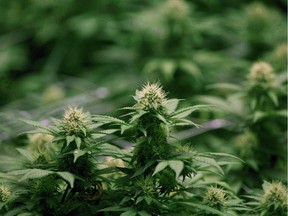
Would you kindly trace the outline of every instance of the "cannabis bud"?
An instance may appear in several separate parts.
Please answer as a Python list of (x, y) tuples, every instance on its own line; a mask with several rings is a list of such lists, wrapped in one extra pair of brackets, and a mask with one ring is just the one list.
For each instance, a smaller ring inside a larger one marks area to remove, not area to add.
[(162, 108), (164, 108), (164, 104), (166, 100), (166, 93), (163, 91), (161, 86), (157, 83), (152, 84), (148, 83), (146, 83), (143, 87), (141, 91), (136, 90), (136, 94), (134, 97), (134, 98), (137, 102), (138, 103), (134, 106), (138, 109), (141, 110), (149, 111), (150, 110), (158, 110)]
[(82, 108), (80, 109), (79, 109), (75, 107), (74, 108), (70, 108), (64, 112), (63, 122), (64, 130), (65, 130), (67, 134), (77, 134), (82, 132), (87, 129), (87, 124), (89, 121), (89, 116), (83, 112)]
[(275, 76), (274, 72), (272, 68), (268, 63), (264, 62), (258, 62), (253, 65), (250, 71), (249, 78), (250, 81), (257, 84), (265, 84), (272, 85), (273, 82), (275, 78)]
[(164, 4), (163, 9), (164, 14), (165, 14), (169, 17), (170, 17), (175, 20), (183, 20), (188, 17), (189, 11), (189, 6), (185, 1), (181, 0), (169, 0)]
[(264, 182), (263, 186), (264, 192), (264, 194), (262, 198), (262, 204), (265, 209), (271, 210), (282, 209), (285, 211), (287, 207), (287, 189), (285, 185), (284, 185), (280, 182), (274, 182), (270, 183), (268, 182)]
[(44, 148), (47, 143), (51, 141), (52, 141), (53, 138), (54, 137), (48, 134), (36, 133), (34, 134), (33, 134), (29, 136), (29, 140), (32, 146), (38, 148)]
[(240, 155), (243, 157), (249, 157), (253, 156), (254, 151), (256, 150), (258, 145), (258, 141), (256, 137), (253, 133), (249, 131), (245, 131), (245, 132), (237, 136), (234, 141), (235, 144), (237, 149), (240, 151)]
[(222, 210), (226, 204), (226, 195), (225, 191), (219, 188), (212, 186), (208, 188), (204, 196), (203, 201), (204, 203), (213, 208), (220, 210)]
[(7, 186), (3, 184), (1, 185), (0, 186), (0, 202), (5, 202), (10, 198), (12, 194), (10, 188)]

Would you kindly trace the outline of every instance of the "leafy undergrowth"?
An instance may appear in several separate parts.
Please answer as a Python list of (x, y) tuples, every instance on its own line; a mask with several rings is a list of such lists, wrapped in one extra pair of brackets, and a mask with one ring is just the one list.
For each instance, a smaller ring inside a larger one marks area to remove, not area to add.
[[(29, 120), (22, 120), (37, 129), (25, 133), (28, 138), (28, 145), (23, 148), (17, 148), (17, 154), (8, 156), (2, 154), (0, 165), (1, 171), (0, 200), (1, 214), (9, 216), (18, 215), (96, 215), (146, 216), (151, 215), (232, 215), (273, 215), (284, 216), (287, 212), (287, 187), (279, 181), (264, 182), (263, 191), (259, 190), (252, 195), (241, 190), (237, 192), (230, 183), (227, 174), (232, 176), (237, 174), (233, 167), (240, 172), (238, 166), (255, 168), (249, 159), (248, 153), (240, 156), (247, 156), (243, 160), (231, 154), (215, 152), (200, 152), (194, 149), (191, 142), (182, 141), (176, 138), (171, 134), (179, 127), (192, 126), (198, 128), (202, 126), (190, 120), (189, 116), (204, 111), (210, 112), (216, 107), (212, 105), (197, 105), (178, 108), (180, 99), (168, 99), (166, 93), (158, 83), (147, 83), (134, 95), (135, 105), (120, 109), (126, 113), (118, 117), (85, 113), (82, 108), (71, 107), (65, 111), (62, 119), (51, 118), (53, 124), (45, 125)], [(259, 107), (265, 107), (264, 114), (269, 108), (269, 102), (261, 101), (252, 102), (250, 112), (259, 112)], [(249, 123), (246, 127), (253, 129), (255, 124), (266, 116), (249, 115)], [(251, 80), (259, 85), (259, 77), (254, 68), (251, 75)], [(131, 145), (124, 148), (115, 144), (115, 140), (124, 140)], [(261, 76), (260, 91), (270, 80), (263, 80)], [(278, 103), (272, 93), (268, 95), (272, 103)], [(247, 94), (254, 93), (249, 85)]]

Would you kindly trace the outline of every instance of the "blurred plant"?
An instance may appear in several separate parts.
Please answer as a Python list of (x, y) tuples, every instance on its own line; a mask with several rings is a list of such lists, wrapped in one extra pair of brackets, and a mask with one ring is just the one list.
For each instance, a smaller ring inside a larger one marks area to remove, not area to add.
[[(220, 94), (224, 95), (224, 98), (213, 96), (205, 96), (198, 98), (206, 103), (212, 103), (224, 109), (226, 119), (228, 114), (229, 119), (242, 127), (235, 127), (236, 135), (230, 134), (235, 154), (242, 157), (246, 161), (249, 168), (241, 166), (237, 168), (242, 178), (235, 180), (239, 182), (238, 186), (243, 189), (247, 187), (253, 188), (259, 186), (263, 179), (272, 180), (276, 175), (278, 179), (285, 182), (287, 177), (286, 168), (286, 138), (284, 128), (288, 126), (286, 121), (287, 117), (287, 104), (283, 103), (287, 97), (286, 84), (286, 78), (281, 77), (284, 75), (275, 73), (271, 65), (265, 62), (256, 62), (252, 66), (246, 82), (243, 83), (242, 87), (232, 84), (216, 84), (210, 87), (214, 90), (218, 88)], [(253, 173), (253, 178), (249, 177), (248, 173)], [(230, 147), (229, 154), (233, 151)]]

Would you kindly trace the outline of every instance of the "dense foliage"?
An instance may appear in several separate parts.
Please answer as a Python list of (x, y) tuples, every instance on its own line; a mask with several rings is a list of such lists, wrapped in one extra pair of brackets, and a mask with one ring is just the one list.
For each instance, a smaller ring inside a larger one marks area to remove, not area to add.
[(240, 215), (283, 216), (287, 214), (287, 26), (285, 19), (287, 3), (281, 0), (246, 1), (228, 0), (221, 1), (177, 0), (121, 1), (101, 0), (85, 2), (66, 0), (16, 0), (0, 2), (0, 200), (0, 215), (20, 215), (119, 215), (123, 216), (172, 215)]

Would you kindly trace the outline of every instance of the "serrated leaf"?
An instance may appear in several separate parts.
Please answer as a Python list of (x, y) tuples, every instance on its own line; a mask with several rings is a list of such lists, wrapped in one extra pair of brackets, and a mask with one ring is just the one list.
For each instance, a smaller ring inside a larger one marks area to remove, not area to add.
[(184, 163), (181, 161), (173, 160), (169, 160), (168, 163), (169, 167), (174, 171), (176, 175), (176, 179), (178, 178), (184, 167)]
[(178, 110), (171, 114), (171, 117), (174, 118), (183, 118), (189, 115), (193, 112), (200, 109), (205, 109), (213, 107), (214, 106), (208, 105), (194, 105), (196, 106), (192, 106), (188, 107)]
[(207, 154), (218, 156), (221, 156), (233, 158), (238, 160), (244, 163), (246, 162), (240, 158), (236, 156), (225, 153), (211, 152)]
[(34, 157), (32, 153), (31, 152), (24, 149), (18, 148), (16, 148), (17, 151), (26, 158), (30, 161), (33, 162), (35, 158)]
[(168, 123), (164, 116), (163, 116), (158, 113), (157, 112), (156, 116), (158, 119), (167, 124), (168, 124)]
[(75, 137), (75, 142), (78, 149), (80, 149), (82, 141), (80, 137)]
[(193, 160), (200, 162), (200, 164), (206, 164), (216, 168), (219, 172), (220, 170), (220, 174), (223, 175), (224, 175), (224, 173), (222, 169), (218, 164), (215, 159), (206, 157), (197, 156), (193, 158), (195, 159)]
[(117, 123), (121, 125), (127, 125), (127, 123), (122, 120), (120, 120), (120, 119), (109, 116), (95, 115), (94, 115), (92, 119), (92, 120), (103, 123), (107, 124), (108, 123)]
[(178, 122), (173, 124), (176, 126), (187, 126), (192, 125), (198, 128), (200, 128), (200, 125), (197, 124), (187, 119), (177, 119), (177, 121), (175, 122)]
[(136, 113), (138, 114), (133, 115), (130, 120), (130, 123), (132, 123), (139, 119), (139, 118), (148, 112), (141, 110)]
[(176, 109), (178, 105), (179, 101), (178, 99), (171, 99), (166, 101), (165, 100), (164, 104), (167, 109), (167, 113), (169, 114), (173, 113)]
[(68, 172), (56, 172), (56, 174), (57, 174), (70, 184), (70, 187), (73, 188), (74, 186), (74, 184), (75, 178), (73, 174)]
[(44, 125), (38, 122), (30, 120), (21, 119), (21, 121), (22, 121), (28, 124), (37, 128), (41, 128), (41, 129), (45, 130), (54, 134), (54, 133), (58, 132), (58, 130), (56, 131), (52, 129), (52, 126)]
[(29, 179), (42, 178), (49, 175), (55, 173), (52, 171), (40, 169), (26, 169), (26, 174), (19, 180), (18, 180), (19, 182), (24, 180)]
[(75, 135), (70, 135), (72, 136), (66, 136), (66, 145), (69, 146), (69, 144), (75, 140)]
[(166, 161), (162, 161), (159, 163), (158, 164), (155, 169), (154, 173), (151, 175), (153, 176), (164, 169), (168, 166), (168, 162)]

